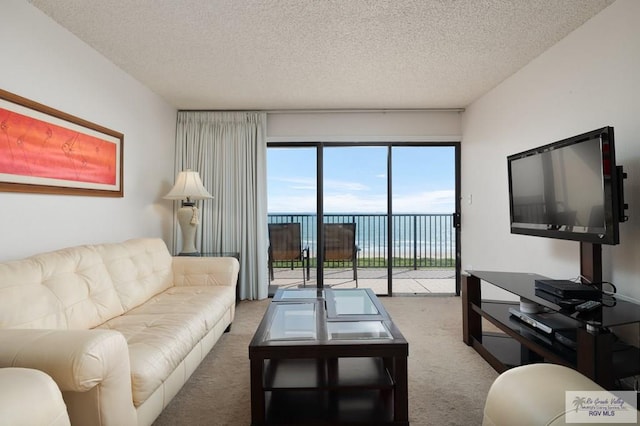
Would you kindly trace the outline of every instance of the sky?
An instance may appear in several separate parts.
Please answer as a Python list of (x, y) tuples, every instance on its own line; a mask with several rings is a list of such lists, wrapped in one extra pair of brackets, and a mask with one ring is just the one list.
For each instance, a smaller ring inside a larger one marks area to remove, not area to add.
[[(387, 147), (340, 147), (324, 147), (323, 161), (324, 165), (324, 213), (385, 213), (387, 192)], [(453, 213), (455, 209), (455, 147), (425, 147), (408, 146), (392, 148), (393, 213)], [(268, 213), (313, 213), (316, 209), (316, 162), (315, 147), (295, 148), (267, 148)]]

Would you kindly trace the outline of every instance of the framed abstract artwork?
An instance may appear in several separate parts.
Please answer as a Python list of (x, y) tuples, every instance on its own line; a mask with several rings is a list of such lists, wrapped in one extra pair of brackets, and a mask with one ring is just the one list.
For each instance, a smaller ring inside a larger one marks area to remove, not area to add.
[(117, 132), (0, 89), (0, 191), (114, 197), (123, 197), (123, 151), (124, 135)]

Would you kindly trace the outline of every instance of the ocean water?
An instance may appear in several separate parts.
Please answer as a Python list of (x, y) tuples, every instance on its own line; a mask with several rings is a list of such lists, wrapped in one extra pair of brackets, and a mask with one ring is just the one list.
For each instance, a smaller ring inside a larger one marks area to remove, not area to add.
[[(324, 223), (356, 223), (356, 243), (360, 249), (359, 257), (370, 258), (386, 258), (388, 249), (393, 250), (393, 256), (401, 258), (455, 258), (455, 233), (452, 214), (403, 214), (393, 215), (391, 219), (392, 229), (391, 242), (388, 237), (388, 217), (384, 214), (350, 214), (343, 213), (339, 214), (324, 214)], [(268, 223), (301, 223), (302, 245), (310, 248), (310, 257), (315, 257), (318, 249), (317, 244), (317, 233), (318, 219), (316, 214), (294, 213), (269, 213)]]

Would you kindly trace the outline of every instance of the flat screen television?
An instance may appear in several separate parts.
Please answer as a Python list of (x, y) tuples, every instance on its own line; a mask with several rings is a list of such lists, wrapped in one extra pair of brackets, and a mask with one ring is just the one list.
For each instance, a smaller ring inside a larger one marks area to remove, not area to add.
[(622, 186), (623, 174), (622, 167), (615, 165), (614, 127), (605, 127), (506, 157), (508, 164), (511, 233), (570, 240), (592, 243), (614, 245), (619, 243), (619, 223), (626, 220)]

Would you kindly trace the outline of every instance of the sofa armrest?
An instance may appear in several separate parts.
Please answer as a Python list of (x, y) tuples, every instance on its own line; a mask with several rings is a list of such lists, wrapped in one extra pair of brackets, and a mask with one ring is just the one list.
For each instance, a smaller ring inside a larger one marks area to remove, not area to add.
[(173, 264), (174, 286), (205, 286), (209, 285), (228, 286), (236, 287), (239, 270), (239, 263), (237, 259), (232, 257), (201, 257), (175, 256), (173, 259)]
[(92, 388), (108, 374), (110, 360), (119, 347), (127, 355), (127, 368), (128, 366), (128, 352), (125, 338), (119, 333), (108, 330), (20, 330), (9, 329), (0, 331), (0, 367), (18, 367), (33, 368), (43, 371), (52, 377), (63, 391), (87, 391)]
[(50, 375), (63, 393), (72, 424), (121, 425), (131, 425), (136, 423), (137, 416), (133, 403), (129, 357), (127, 342), (121, 333), (110, 330), (51, 330), (29, 329), (1, 329), (0, 334), (0, 367), (21, 367), (38, 369)]

